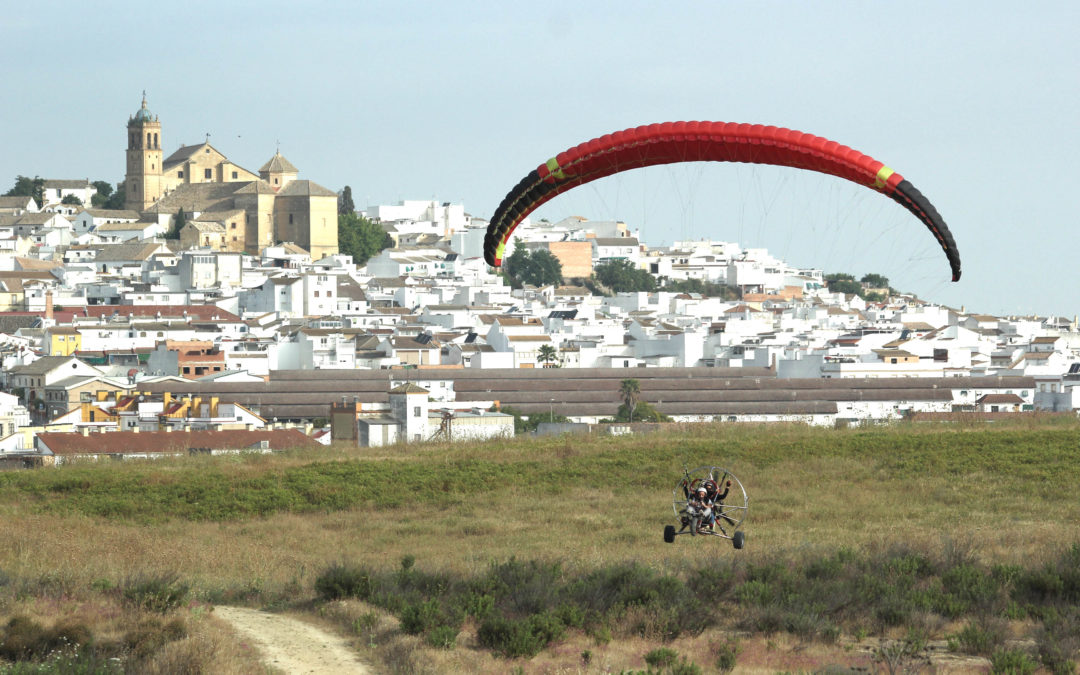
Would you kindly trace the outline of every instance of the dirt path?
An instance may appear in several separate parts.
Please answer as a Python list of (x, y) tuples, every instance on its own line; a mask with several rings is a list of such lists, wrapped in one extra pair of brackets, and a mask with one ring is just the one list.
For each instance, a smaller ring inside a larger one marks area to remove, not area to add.
[(334, 675), (371, 673), (369, 668), (361, 662), (345, 640), (311, 625), (290, 617), (247, 608), (215, 606), (213, 614), (229, 623), (237, 632), (252, 641), (263, 657), (264, 663), (291, 675), (311, 673)]

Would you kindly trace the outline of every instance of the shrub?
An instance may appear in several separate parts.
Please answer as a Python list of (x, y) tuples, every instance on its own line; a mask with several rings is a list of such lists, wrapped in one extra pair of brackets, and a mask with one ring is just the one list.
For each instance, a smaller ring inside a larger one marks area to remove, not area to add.
[(544, 645), (537, 636), (531, 632), (526, 622), (510, 620), (500, 616), (495, 616), (489, 618), (482, 623), (477, 632), (477, 637), (479, 644), (508, 658), (524, 657), (530, 658), (541, 651)]
[(164, 573), (155, 575), (151, 574), (137, 576), (126, 581), (123, 586), (122, 595), (128, 602), (144, 610), (165, 613), (182, 606), (187, 599), (190, 591), (190, 585), (181, 581), (176, 573)]
[(737, 659), (740, 649), (737, 642), (728, 641), (720, 645), (717, 649), (717, 658), (715, 666), (722, 673), (731, 672), (735, 668)]
[(972, 609), (986, 609), (996, 597), (998, 588), (992, 576), (980, 570), (970, 563), (962, 563), (944, 572), (941, 576), (943, 593), (954, 598), (955, 602), (951, 603), (949, 611), (941, 611), (942, 614), (951, 618), (956, 618)]
[(751, 580), (744, 583), (737, 588), (735, 592), (736, 599), (741, 605), (762, 607), (771, 603), (773, 599), (773, 592), (769, 585), (766, 581), (758, 580)]
[(358, 635), (374, 630), (379, 622), (379, 615), (374, 611), (370, 611), (364, 613), (354, 620), (353, 625), (354, 632)]
[(1035, 637), (1040, 662), (1055, 675), (1072, 674), (1076, 672), (1076, 663), (1072, 660), (1080, 647), (1080, 611), (1074, 609), (1067, 613), (1047, 618)]
[(984, 624), (968, 623), (955, 637), (957, 651), (977, 655), (989, 655), (1004, 642), (1005, 636), (1004, 627), (999, 624)]
[(679, 654), (672, 648), (662, 647), (651, 651), (644, 656), (645, 663), (652, 668), (661, 669), (675, 664)]
[(534, 615), (524, 620), (512, 620), (499, 616), (491, 617), (483, 622), (477, 632), (477, 637), (480, 644), (508, 658), (524, 657), (530, 658), (539, 652), (551, 642), (560, 638), (565, 633), (565, 627), (553, 613), (546, 612), (541, 614)]
[(425, 633), (438, 626), (442, 618), (438, 602), (434, 599), (424, 602), (407, 605), (402, 611), (400, 617), (401, 627), (404, 632), (413, 635)]
[(748, 632), (766, 635), (772, 635), (784, 629), (786, 617), (782, 609), (776, 606), (759, 607), (751, 608), (741, 613), (741, 617), (738, 623), (739, 628)]
[(455, 627), (447, 625), (442, 625), (434, 628), (426, 635), (426, 642), (433, 647), (447, 649), (453, 649), (456, 645), (456, 641), (459, 630)]
[(530, 632), (537, 636), (542, 641), (544, 646), (552, 642), (561, 638), (565, 633), (565, 626), (555, 613), (546, 612), (528, 617), (528, 624)]
[(361, 567), (342, 564), (333, 564), (317, 577), (315, 584), (315, 589), (324, 600), (332, 600), (353, 597), (363, 600), (367, 600), (372, 596), (373, 586), (371, 577), (367, 570)]
[(155, 620), (149, 620), (144, 622), (137, 628), (128, 632), (124, 635), (123, 642), (134, 657), (139, 658), (144, 658), (148, 657), (170, 642), (182, 639), (187, 636), (187, 628), (182, 619), (174, 619), (164, 624)]
[(575, 605), (567, 603), (563, 603), (555, 610), (555, 614), (566, 627), (581, 629), (585, 626), (588, 617), (586, 612), (579, 607)]
[(1057, 570), (1050, 566), (1046, 566), (1038, 570), (1030, 570), (1022, 573), (1016, 581), (1012, 594), (1013, 598), (1022, 604), (1030, 604), (1041, 605), (1054, 602), (1063, 597), (1065, 589), (1065, 582)]
[(474, 585), (474, 591), (491, 595), (508, 610), (519, 615), (526, 615), (544, 611), (558, 604), (558, 590), (563, 586), (561, 565), (557, 563), (543, 563), (539, 561), (522, 562), (512, 558), (505, 563), (493, 565), (487, 576)]
[(679, 663), (673, 665), (670, 671), (672, 675), (702, 675), (702, 671), (700, 667), (693, 663), (688, 661), (685, 656), (680, 659)]
[(614, 607), (635, 605), (646, 606), (659, 603), (669, 604), (688, 603), (694, 600), (683, 583), (675, 578), (657, 576), (653, 570), (639, 563), (630, 563), (611, 566), (596, 570), (574, 582), (568, 590), (570, 597), (585, 608), (604, 614)]
[(76, 652), (92, 642), (92, 633), (83, 623), (59, 623), (51, 628), (47, 628), (25, 616), (15, 616), (8, 622), (0, 636), (0, 657), (12, 661), (34, 660), (42, 658), (52, 652)]
[(1037, 664), (1022, 650), (1013, 649), (1005, 650), (997, 650), (990, 658), (991, 664), (991, 673), (1005, 675), (1031, 675), (1037, 668)]
[(729, 563), (715, 562), (697, 569), (692, 572), (687, 581), (687, 586), (694, 596), (710, 602), (715, 602), (720, 600), (730, 591), (734, 584), (735, 576), (734, 570)]
[(494, 612), (495, 606), (495, 600), (493, 596), (474, 592), (468, 592), (463, 595), (458, 597), (457, 601), (462, 611), (466, 614), (482, 621)]

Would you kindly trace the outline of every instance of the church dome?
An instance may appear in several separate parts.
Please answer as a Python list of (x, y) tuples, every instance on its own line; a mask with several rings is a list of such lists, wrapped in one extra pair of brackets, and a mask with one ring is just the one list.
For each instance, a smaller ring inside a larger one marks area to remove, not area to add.
[(149, 122), (153, 121), (153, 116), (147, 107), (147, 102), (144, 93), (140, 109), (135, 114), (132, 118), (132, 121), (137, 122)]

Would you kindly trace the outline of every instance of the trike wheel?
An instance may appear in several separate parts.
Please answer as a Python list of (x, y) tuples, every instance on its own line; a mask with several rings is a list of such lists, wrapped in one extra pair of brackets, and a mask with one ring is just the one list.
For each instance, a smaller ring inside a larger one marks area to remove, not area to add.
[(742, 530), (734, 532), (732, 539), (734, 548), (738, 550), (743, 549), (745, 542), (745, 534)]

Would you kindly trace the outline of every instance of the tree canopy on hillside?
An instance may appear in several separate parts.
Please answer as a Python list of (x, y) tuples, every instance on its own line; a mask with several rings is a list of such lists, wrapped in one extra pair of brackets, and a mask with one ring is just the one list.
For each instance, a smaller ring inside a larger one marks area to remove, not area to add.
[(594, 278), (606, 287), (617, 293), (621, 292), (654, 291), (658, 287), (655, 277), (647, 271), (636, 267), (629, 260), (617, 259), (603, 262), (595, 266), (593, 273)]
[(669, 280), (664, 283), (661, 290), (682, 293), (696, 293), (708, 297), (715, 297), (726, 300), (737, 300), (741, 298), (741, 291), (736, 287), (700, 279), (694, 278), (683, 280)]
[(31, 178), (19, 174), (16, 178), (14, 186), (2, 196), (28, 196), (33, 198), (39, 206), (43, 206), (44, 196), (44, 179), (38, 176)]
[(383, 250), (393, 246), (393, 240), (381, 226), (359, 215), (355, 212), (339, 214), (338, 219), (338, 248), (341, 253), (352, 256), (353, 261), (358, 267), (366, 264), (368, 260)]
[(503, 266), (512, 287), (519, 288), (525, 284), (540, 286), (560, 283), (562, 279), (562, 267), (560, 261), (546, 249), (539, 249), (531, 252), (523, 246), (517, 246), (514, 251), (504, 262)]
[(352, 196), (352, 191), (350, 186), (346, 185), (338, 196), (338, 214), (342, 215), (355, 213), (356, 211)]

